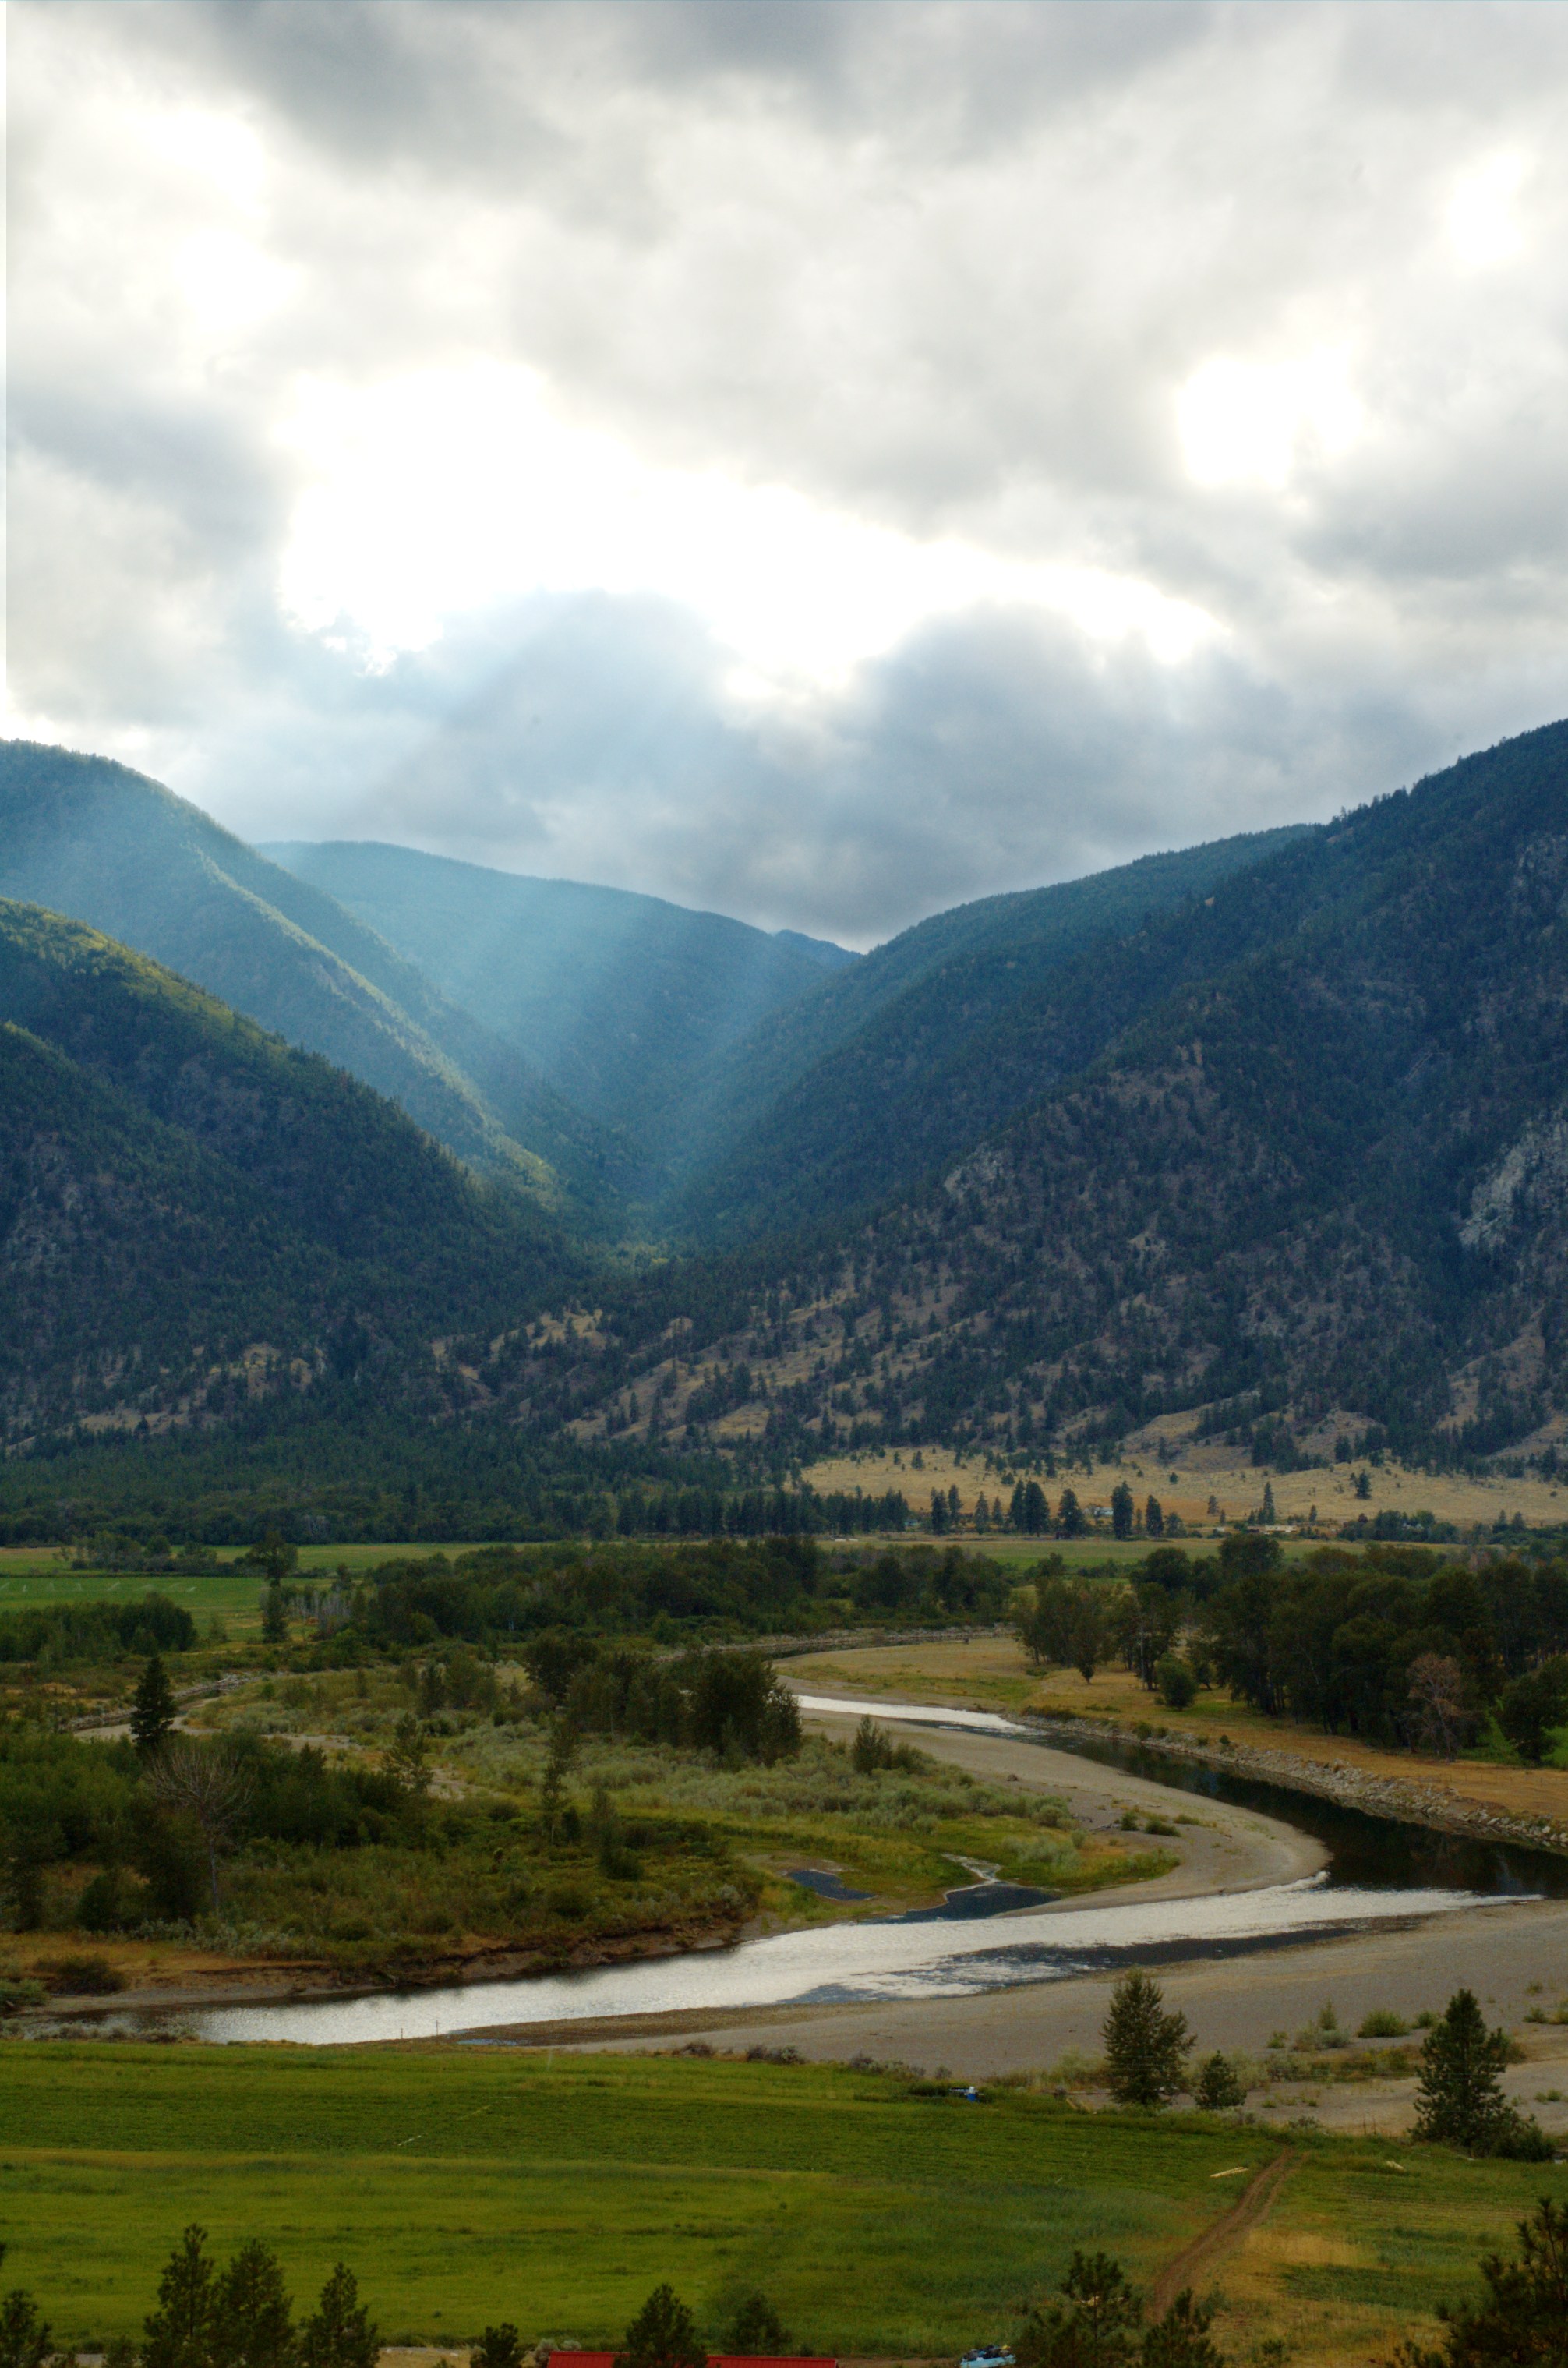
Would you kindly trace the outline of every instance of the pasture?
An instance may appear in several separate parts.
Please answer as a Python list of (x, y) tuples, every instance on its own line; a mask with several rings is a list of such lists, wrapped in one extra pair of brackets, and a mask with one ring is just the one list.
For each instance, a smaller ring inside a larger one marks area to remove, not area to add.
[[(1022, 2299), (1052, 2286), (1076, 2246), (1111, 2249), (1145, 2285), (1219, 2218), (1282, 2144), (1277, 2134), (1196, 2120), (1085, 2113), (1041, 2095), (1004, 2089), (971, 2105), (886, 2071), (668, 2057), (567, 2055), (486, 2048), (301, 2050), (15, 2041), (0, 2056), (0, 2232), (7, 2245), (6, 2275), (36, 2293), (62, 2341), (83, 2344), (135, 2329), (151, 2303), (160, 2265), (187, 2221), (199, 2221), (222, 2252), (254, 2234), (277, 2246), (295, 2295), (311, 2298), (338, 2258), (354, 2267), (386, 2339), (457, 2343), (503, 2317), (538, 2337), (609, 2345), (653, 2284), (668, 2278), (708, 2324), (736, 2286), (763, 2288), (802, 2343), (847, 2355), (943, 2355), (1007, 2329)], [(1199, 2282), (1227, 2298), (1220, 2331), (1233, 2357), (1277, 2332), (1302, 2363), (1380, 2357), (1471, 2279), (1474, 2259), (1563, 2173), (1292, 2133), (1293, 2167), (1269, 2212), (1235, 2251), (1210, 2256)]]

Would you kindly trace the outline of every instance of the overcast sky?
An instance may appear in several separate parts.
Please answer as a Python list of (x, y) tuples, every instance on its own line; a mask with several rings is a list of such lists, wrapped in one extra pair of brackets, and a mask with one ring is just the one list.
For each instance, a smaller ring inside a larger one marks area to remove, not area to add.
[(1238, 830), (1330, 813), (1568, 709), (1568, 6), (1087, 0), (11, 0), (9, 730), (122, 756), (255, 839), (376, 836), (510, 868), (611, 882), (866, 945), (940, 905)]

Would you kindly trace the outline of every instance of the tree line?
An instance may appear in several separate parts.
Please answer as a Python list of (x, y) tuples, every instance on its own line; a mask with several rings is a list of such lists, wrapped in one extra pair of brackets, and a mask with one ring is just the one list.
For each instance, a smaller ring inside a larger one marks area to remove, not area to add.
[(1113, 1588), (1069, 1577), (1059, 1555), (1036, 1565), (1032, 1602), (1017, 1616), (1021, 1641), (1036, 1667), (1076, 1668), (1086, 1680), (1114, 1654), (1172, 1708), (1186, 1708), (1200, 1685), (1218, 1684), (1264, 1714), (1448, 1758), (1481, 1740), (1491, 1719), (1525, 1761), (1540, 1762), (1568, 1717), (1568, 1560), (1495, 1555), (1471, 1567), (1429, 1549), (1381, 1543), (1357, 1554), (1328, 1546), (1290, 1565), (1273, 1538), (1233, 1533), (1209, 1557), (1164, 1543), (1130, 1568), (1126, 1584)]

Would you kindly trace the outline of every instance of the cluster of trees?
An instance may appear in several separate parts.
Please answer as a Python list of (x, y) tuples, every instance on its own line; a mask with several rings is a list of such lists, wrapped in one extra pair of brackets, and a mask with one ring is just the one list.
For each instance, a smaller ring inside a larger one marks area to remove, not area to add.
[(44, 1606), (0, 1615), (0, 1663), (111, 1662), (128, 1656), (189, 1650), (197, 1642), (196, 1625), (188, 1611), (161, 1594), (150, 1591), (138, 1601), (119, 1605), (104, 1601)]
[[(1086, 1535), (1094, 1525), (1074, 1487), (1065, 1486), (1054, 1508), (1040, 1483), (1033, 1479), (1015, 1485), (1007, 1509), (1008, 1526), (1021, 1534), (1073, 1539)], [(1182, 1533), (1179, 1517), (1165, 1512), (1159, 1499), (1150, 1493), (1140, 1514), (1131, 1487), (1120, 1481), (1112, 1489), (1109, 1503), (1112, 1534), (1119, 1540), (1129, 1540), (1141, 1533), (1152, 1539)]]
[(753, 1652), (699, 1652), (668, 1661), (602, 1644), (579, 1633), (555, 1631), (536, 1637), (523, 1656), (535, 1684), (571, 1728), (713, 1752), (716, 1756), (770, 1764), (799, 1751), (801, 1733), (798, 1703), (765, 1656)]
[(553, 1628), (610, 1633), (648, 1633), (672, 1642), (689, 1625), (701, 1624), (741, 1634), (811, 1633), (857, 1619), (921, 1622), (1003, 1617), (1010, 1591), (1008, 1578), (993, 1561), (950, 1547), (885, 1548), (877, 1554), (824, 1553), (812, 1538), (798, 1536), (686, 1544), (481, 1550), (449, 1562), (443, 1557), (382, 1565), (354, 1595), (345, 1647), (358, 1640), (392, 1650), (421, 1646), (445, 1636), (500, 1647)]
[[(1415, 2132), (1422, 2141), (1452, 2145), (1471, 2155), (1528, 2160), (1551, 2160), (1554, 2147), (1533, 2118), (1522, 2115), (1502, 2090), (1499, 2075), (1511, 2058), (1512, 2046), (1506, 2032), (1488, 2029), (1475, 1994), (1463, 1987), (1453, 1994), (1443, 2015), (1428, 2030), (1419, 2059)], [(1244, 2104), (1245, 2090), (1222, 2052), (1210, 2056), (1194, 2077), (1190, 2064), (1196, 2043), (1184, 2014), (1165, 2009), (1160, 1985), (1139, 1968), (1118, 1979), (1101, 2032), (1107, 2083), (1117, 2103), (1156, 2112), (1187, 2092), (1202, 2110), (1224, 2110)]]
[(1540, 1759), (1553, 1728), (1568, 1721), (1568, 1562), (1497, 1558), (1473, 1570), (1422, 1548), (1380, 1545), (1357, 1555), (1328, 1547), (1292, 1565), (1266, 1551), (1274, 1542), (1256, 1539), (1246, 1565), (1218, 1587), (1202, 1608), (1201, 1628), (1216, 1674), (1235, 1694), (1266, 1713), (1450, 1757), (1477, 1738), (1490, 1713), (1525, 1759)]
[(1525, 1760), (1539, 1763), (1568, 1719), (1568, 1560), (1496, 1557), (1472, 1569), (1429, 1549), (1381, 1543), (1357, 1554), (1331, 1546), (1289, 1564), (1273, 1538), (1233, 1533), (1210, 1555), (1192, 1557), (1181, 1547), (1162, 1543), (1131, 1568), (1126, 1585), (1111, 1588), (1068, 1577), (1059, 1554), (1036, 1565), (1033, 1602), (1017, 1615), (1020, 1637), (1034, 1666), (1076, 1668), (1087, 1681), (1113, 1653), (1171, 1708), (1186, 1708), (1201, 1684), (1221, 1683), (1264, 1713), (1449, 1758), (1477, 1740), (1491, 1718)]
[(137, 1688), (131, 1743), (91, 1743), (20, 1720), (0, 1721), (0, 1877), (9, 1928), (27, 1931), (61, 1919), (49, 1895), (51, 1870), (76, 1864), (97, 1869), (83, 1889), (70, 1891), (69, 1914), (87, 1931), (108, 1932), (149, 1922), (188, 1923), (214, 1901), (219, 1857), (242, 1844), (271, 1844), (289, 1850), (356, 1849), (380, 1841), (422, 1839), (419, 1805), (395, 1774), (357, 1763), (329, 1763), (314, 1748), (292, 1751), (249, 1736), (210, 1743), (174, 1734), (175, 1704), (161, 1661), (154, 1656)]
[[(195, 2224), (187, 2227), (160, 2275), (156, 2304), (144, 2321), (140, 2340), (117, 2338), (105, 2350), (106, 2368), (377, 2368), (382, 2338), (358, 2296), (356, 2276), (340, 2262), (326, 2280), (313, 2311), (298, 2326), (278, 2256), (260, 2239), (246, 2240), (222, 2268), (208, 2251), (207, 2232)], [(43, 2368), (56, 2355), (33, 2296), (15, 2288), (0, 2303), (0, 2354), (7, 2368)], [(521, 2368), (514, 2328), (512, 2351), (495, 2344), (496, 2330), (489, 2330), (474, 2355), (475, 2368)]]

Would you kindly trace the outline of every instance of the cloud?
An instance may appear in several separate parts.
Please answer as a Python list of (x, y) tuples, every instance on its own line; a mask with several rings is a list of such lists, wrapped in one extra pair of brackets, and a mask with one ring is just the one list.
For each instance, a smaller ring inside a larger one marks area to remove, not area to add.
[(990, 6), (990, 0), (14, 0), (10, 679), (14, 725), (131, 756), (256, 836), (363, 832), (637, 887), (862, 940), (946, 902), (1224, 830), (1324, 812), (1568, 705), (1568, 172), (1553, 113), (1568, 56), (1568, 17), (1527, 6)]

